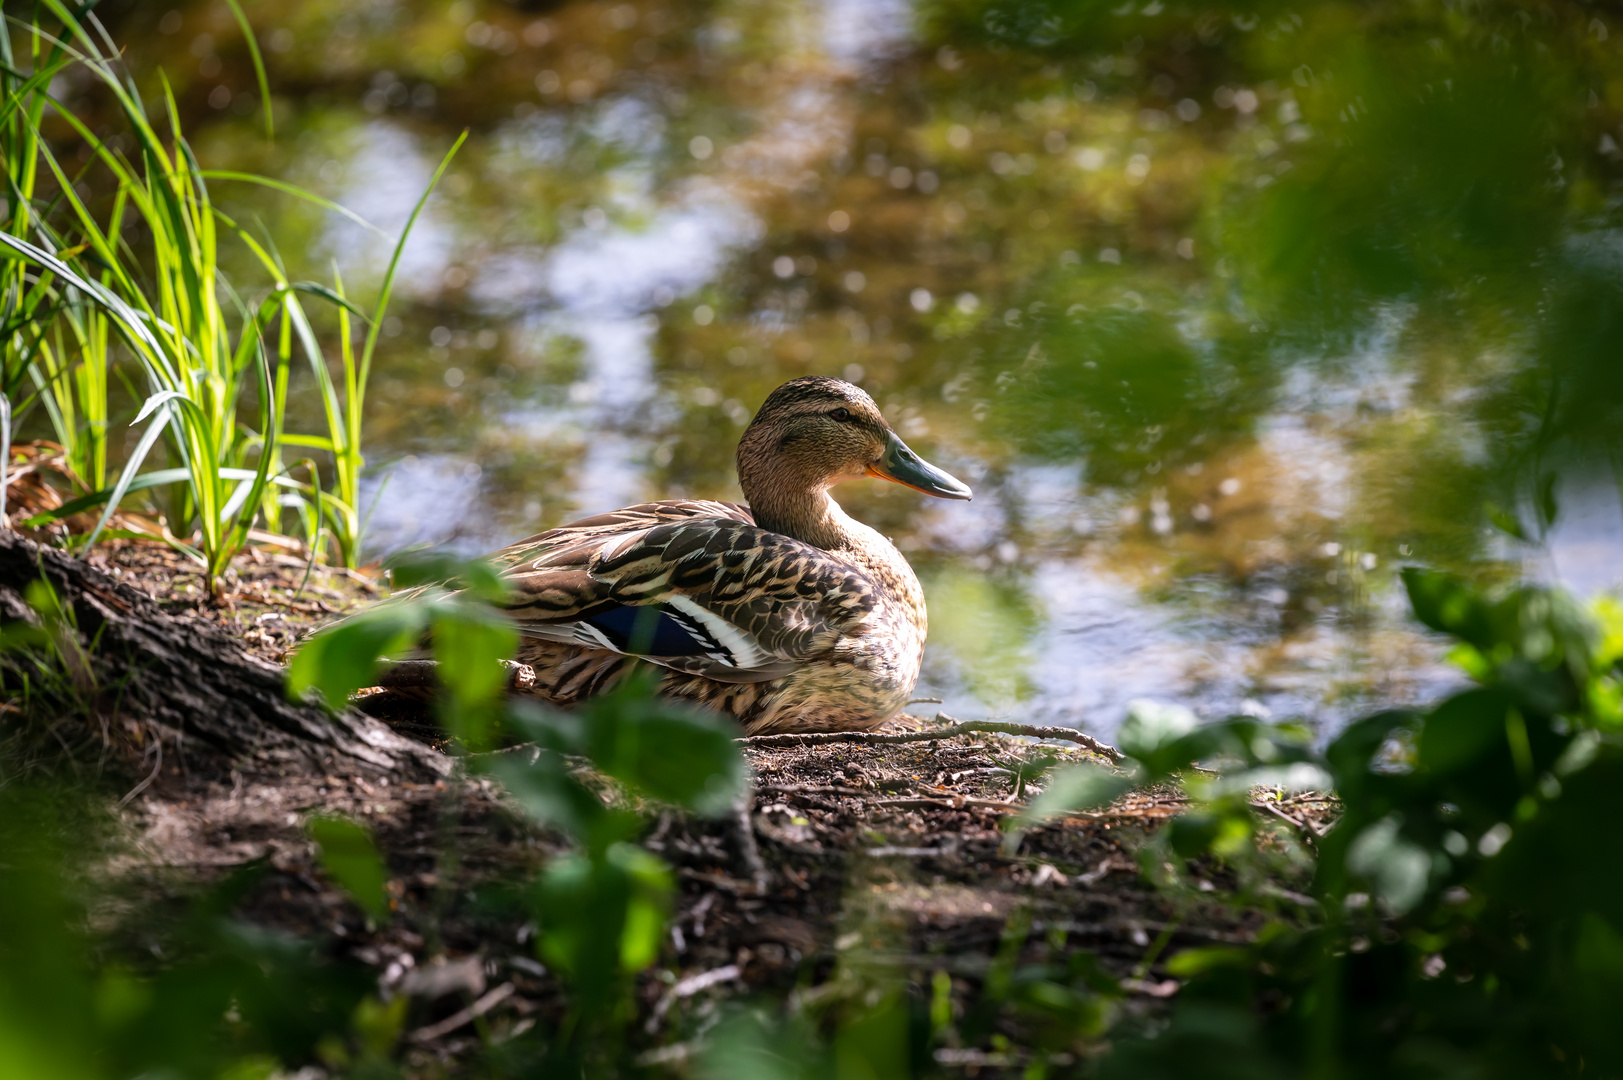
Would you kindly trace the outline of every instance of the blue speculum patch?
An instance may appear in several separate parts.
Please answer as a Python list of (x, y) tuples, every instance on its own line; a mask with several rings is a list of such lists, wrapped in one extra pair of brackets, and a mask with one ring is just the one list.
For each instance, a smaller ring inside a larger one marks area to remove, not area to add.
[(662, 606), (620, 606), (589, 617), (585, 621), (604, 633), (617, 648), (632, 654), (665, 657), (697, 655), (707, 652), (707, 646)]

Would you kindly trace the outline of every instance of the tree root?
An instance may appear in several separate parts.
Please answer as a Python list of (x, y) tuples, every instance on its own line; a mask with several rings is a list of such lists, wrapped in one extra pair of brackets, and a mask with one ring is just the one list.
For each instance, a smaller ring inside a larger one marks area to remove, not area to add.
[[(0, 531), (0, 620), (35, 645), (6, 652), (0, 686), (26, 703), (15, 710), (18, 726), (32, 723), (59, 736), (64, 726), (84, 721), (86, 733), (118, 756), (135, 759), (156, 739), (169, 743), (175, 768), (184, 766), (182, 751), (216, 753), (236, 768), (336, 767), (369, 771), (444, 774), (450, 765), (442, 755), (351, 709), (330, 712), (319, 704), (289, 700), (282, 668), (249, 654), (237, 640), (210, 623), (173, 617), (148, 596), (62, 551), (43, 547), (12, 532)], [(41, 579), (55, 597), (42, 603)]]

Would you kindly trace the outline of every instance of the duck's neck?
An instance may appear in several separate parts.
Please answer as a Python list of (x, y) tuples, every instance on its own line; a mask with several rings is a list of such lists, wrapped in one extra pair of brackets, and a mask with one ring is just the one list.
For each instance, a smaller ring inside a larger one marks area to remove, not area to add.
[(871, 530), (845, 513), (823, 488), (793, 490), (764, 485), (750, 485), (746, 497), (756, 522), (759, 526), (829, 551), (849, 551), (861, 545)]

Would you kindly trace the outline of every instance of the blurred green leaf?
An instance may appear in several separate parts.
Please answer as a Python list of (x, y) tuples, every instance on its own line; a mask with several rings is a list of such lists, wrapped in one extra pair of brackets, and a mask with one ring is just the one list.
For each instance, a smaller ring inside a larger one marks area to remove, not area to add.
[(431, 619), (433, 649), (439, 682), (445, 691), (437, 709), (446, 727), (470, 749), (478, 752), (489, 748), (496, 735), (496, 704), (506, 690), (508, 675), (500, 661), (511, 658), (518, 646), (518, 633), (510, 621), (489, 607), (455, 599), (443, 600), (434, 606)]
[(1128, 712), (1118, 732), (1118, 743), (1123, 752), (1143, 763), (1150, 776), (1159, 777), (1186, 766), (1194, 759), (1187, 756), (1191, 752), (1199, 753), (1201, 748), (1183, 740), (1197, 731), (1198, 721), (1193, 712), (1181, 705), (1164, 705), (1144, 699), (1136, 699), (1128, 704)]
[(1081, 765), (1049, 774), (1047, 787), (1028, 807), (1010, 821), (1011, 827), (1026, 827), (1042, 823), (1070, 812), (1086, 811), (1105, 807), (1134, 787), (1134, 776), (1121, 774), (1102, 766)]
[(319, 691), (330, 708), (342, 708), (356, 690), (376, 683), (380, 657), (401, 655), (415, 646), (427, 622), (427, 610), (420, 604), (408, 602), (384, 602), (321, 631), (300, 645), (289, 666), (289, 693), (297, 699), (312, 689)]
[(1547, 472), (1541, 476), (1538, 483), (1536, 504), (1541, 526), (1547, 530), (1555, 524), (1559, 513), (1559, 505), (1556, 494), (1559, 478), (1554, 472)]
[(782, 1016), (770, 1014), (764, 1010), (750, 1009), (737, 1012), (720, 1022), (702, 1048), (696, 1071), (701, 1080), (807, 1080), (836, 1077), (835, 1070), (828, 1051), (805, 1018), (797, 1014)]
[(1415, 617), (1430, 628), (1459, 638), (1485, 652), (1491, 648), (1494, 636), (1491, 617), (1486, 604), (1462, 581), (1455, 576), (1436, 571), (1410, 567), (1401, 571)]
[(1176, 977), (1186, 979), (1222, 967), (1245, 967), (1250, 959), (1246, 950), (1232, 947), (1207, 947), (1186, 949), (1169, 958), (1166, 964), (1168, 972)]
[(584, 840), (599, 831), (599, 823), (607, 812), (598, 796), (570, 776), (566, 763), (557, 753), (546, 750), (537, 751), (533, 760), (528, 760), (523, 749), (497, 756), (480, 764), (479, 769), (500, 781), (511, 797), (537, 822), (562, 828), (578, 839)]
[(410, 549), (391, 558), (387, 564), (395, 587), (403, 590), (438, 584), (448, 590), (465, 590), (475, 598), (491, 603), (498, 603), (507, 595), (508, 589), (497, 567), (483, 559), (468, 559), (440, 549)]
[(349, 893), (368, 914), (379, 923), (386, 922), (390, 914), (386, 884), (388, 879), (387, 870), (368, 829), (349, 819), (327, 816), (311, 818), (306, 827), (309, 837), (318, 845), (320, 862), (329, 876)]
[(1176, 816), (1168, 826), (1170, 844), (1178, 855), (1185, 858), (1192, 858), (1204, 853), (1212, 847), (1222, 828), (1223, 820), (1220, 815), (1204, 810), (1193, 810)]
[(385, 1060), (398, 1042), (406, 1021), (411, 1002), (409, 995), (397, 995), (386, 1003), (369, 995), (357, 1005), (352, 1018), (352, 1025), (360, 1041), (363, 1054), (375, 1060)]
[(584, 997), (600, 999), (620, 973), (633, 973), (645, 967), (655, 959), (673, 891), (668, 869), (662, 861), (635, 845), (620, 843), (610, 845), (600, 859), (575, 854), (552, 861), (542, 875), (540, 894), (541, 947), (543, 959), (574, 977)]
[(1604, 977), (1615, 985), (1623, 985), (1623, 933), (1594, 911), (1586, 911), (1581, 918), (1574, 953), (1574, 968), (1587, 975)]
[(1485, 508), (1489, 522), (1496, 528), (1515, 539), (1528, 542), (1529, 536), (1518, 517), (1512, 512), (1490, 502)]
[(585, 706), (586, 751), (599, 769), (645, 795), (707, 815), (722, 814), (734, 803), (745, 782), (743, 757), (734, 741), (738, 733), (736, 723), (712, 713), (654, 696), (651, 676), (630, 679)]
[(1347, 867), (1371, 882), (1374, 894), (1396, 914), (1406, 913), (1418, 903), (1426, 891), (1432, 861), (1425, 849), (1401, 836), (1401, 817), (1389, 815), (1360, 832), (1347, 851)]
[(1503, 747), (1505, 739), (1505, 717), (1510, 703), (1501, 691), (1490, 689), (1478, 689), (1452, 696), (1428, 715), (1419, 737), (1419, 762), (1427, 768), (1439, 773), (1450, 773), (1470, 766), (1493, 749)]

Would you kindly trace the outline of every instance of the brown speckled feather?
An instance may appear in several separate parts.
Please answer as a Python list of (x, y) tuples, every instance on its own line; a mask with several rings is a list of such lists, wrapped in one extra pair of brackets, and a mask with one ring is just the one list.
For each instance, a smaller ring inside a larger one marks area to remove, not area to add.
[(797, 540), (755, 527), (746, 508), (715, 502), (646, 503), (569, 525), (515, 544), (495, 557), (512, 591), (506, 607), (524, 634), (545, 640), (603, 646), (609, 643), (582, 619), (611, 607), (661, 605), (698, 619), (719, 648), (706, 655), (650, 658), (671, 669), (724, 682), (759, 682), (785, 675), (804, 663), (831, 657), (842, 639), (858, 630), (878, 605), (876, 585), (861, 568)]

